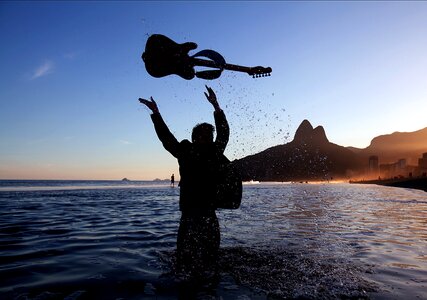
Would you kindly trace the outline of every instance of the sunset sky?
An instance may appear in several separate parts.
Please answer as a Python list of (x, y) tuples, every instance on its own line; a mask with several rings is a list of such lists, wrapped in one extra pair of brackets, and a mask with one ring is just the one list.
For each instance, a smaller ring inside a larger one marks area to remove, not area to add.
[[(311, 2), (257, 1), (215, 1), (116, 2), (112, 1), (20, 2), (0, 2), (0, 179), (141, 179), (168, 178), (173, 173), (178, 174), (178, 165), (175, 159), (163, 149), (154, 132), (148, 109), (139, 104), (138, 97), (154, 97), (166, 122), (178, 140), (189, 138), (194, 125), (201, 122), (213, 122), (212, 108), (203, 95), (206, 83), (214, 89), (230, 123), (231, 135), (226, 154), (230, 159), (237, 159), (279, 144), (290, 142), (299, 124), (307, 118), (313, 126), (323, 125), (329, 141), (344, 146), (367, 147), (373, 137), (398, 131), (414, 131), (427, 127), (427, 2), (345, 1)], [(222, 54), (229, 63), (242, 65), (273, 67), (272, 77), (254, 79), (243, 73), (225, 71), (219, 79), (211, 81), (196, 79), (188, 81), (174, 75), (162, 78), (153, 78), (148, 75), (140, 57), (148, 36), (154, 33), (161, 33), (180, 43), (189, 41), (198, 43), (198, 50), (213, 49)]]

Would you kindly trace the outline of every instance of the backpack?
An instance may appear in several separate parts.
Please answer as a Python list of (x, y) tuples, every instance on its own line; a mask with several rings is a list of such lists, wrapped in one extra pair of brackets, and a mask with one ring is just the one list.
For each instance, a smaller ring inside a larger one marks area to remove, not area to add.
[(240, 207), (242, 196), (242, 179), (241, 175), (239, 171), (229, 160), (226, 156), (222, 154), (221, 161), (219, 168), (217, 177), (216, 190), (216, 195), (215, 202), (216, 208), (227, 209), (236, 209)]

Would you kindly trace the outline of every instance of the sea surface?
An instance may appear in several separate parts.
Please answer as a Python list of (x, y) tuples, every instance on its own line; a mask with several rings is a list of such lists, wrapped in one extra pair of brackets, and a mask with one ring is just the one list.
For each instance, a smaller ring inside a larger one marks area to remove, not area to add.
[(177, 230), (180, 216), (178, 209), (179, 188), (171, 188), (167, 182), (73, 181), (4, 181), (0, 182), (0, 299), (187, 299), (191, 297), (202, 299), (427, 299), (427, 193), (423, 191), (372, 185), (353, 185), (342, 183), (308, 184), (274, 183), (244, 184), (242, 206), (237, 210), (219, 210), (218, 217), (221, 225), (220, 274), (218, 280), (201, 284), (194, 284), (174, 275), (173, 270)]

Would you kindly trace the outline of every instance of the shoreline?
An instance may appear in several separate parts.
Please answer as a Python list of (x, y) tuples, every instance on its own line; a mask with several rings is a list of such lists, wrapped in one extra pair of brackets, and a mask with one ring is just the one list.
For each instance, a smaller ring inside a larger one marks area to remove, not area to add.
[(354, 181), (350, 180), (349, 183), (354, 184), (375, 184), (379, 185), (396, 187), (403, 188), (408, 188), (422, 190), (426, 192), (427, 192), (427, 177), (418, 177), (414, 178), (406, 178), (390, 179), (372, 180), (368, 180)]

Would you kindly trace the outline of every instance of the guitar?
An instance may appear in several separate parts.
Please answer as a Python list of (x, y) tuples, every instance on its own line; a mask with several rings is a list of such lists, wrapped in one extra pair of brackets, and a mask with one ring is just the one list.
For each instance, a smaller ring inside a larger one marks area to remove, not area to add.
[[(244, 72), (256, 78), (259, 77), (269, 76), (272, 71), (270, 67), (265, 68), (260, 66), (254, 67), (247, 67), (236, 65), (226, 63), (224, 58), (218, 53), (212, 50), (203, 50), (191, 56), (188, 53), (189, 51), (197, 48), (197, 44), (190, 42), (179, 44), (164, 35), (156, 34), (152, 34), (147, 41), (145, 51), (141, 56), (147, 71), (150, 75), (157, 78), (175, 74), (185, 79), (189, 80), (195, 77), (211, 80), (219, 77), (224, 69), (233, 71)], [(194, 66), (214, 68), (214, 70), (195, 71)], [(204, 57), (208, 59), (202, 59), (198, 57)]]

